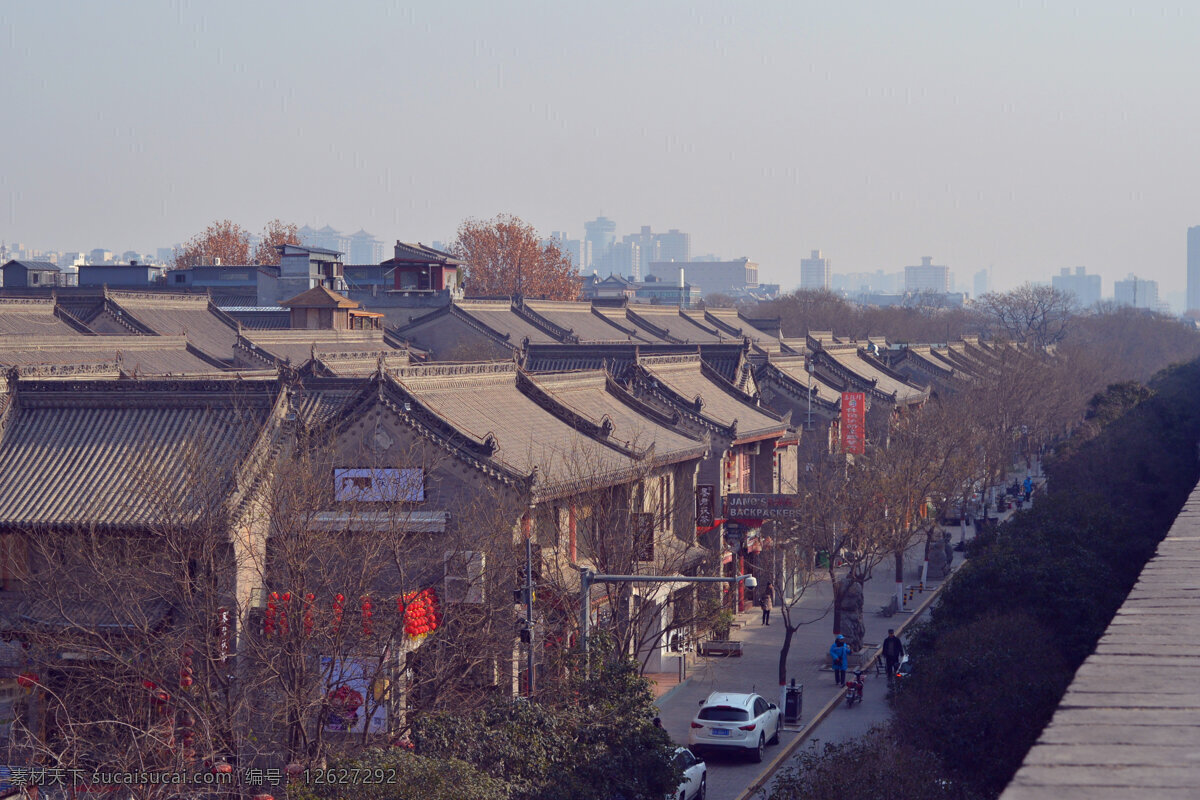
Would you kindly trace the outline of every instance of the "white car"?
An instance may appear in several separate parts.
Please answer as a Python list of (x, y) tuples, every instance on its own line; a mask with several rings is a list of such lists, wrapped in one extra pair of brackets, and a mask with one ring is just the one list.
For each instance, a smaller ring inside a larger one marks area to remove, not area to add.
[(778, 707), (756, 694), (714, 692), (700, 703), (700, 710), (691, 723), (688, 744), (693, 752), (720, 750), (740, 750), (748, 753), (755, 762), (762, 762), (766, 743), (777, 744), (779, 740), (780, 714)]
[(675, 764), (683, 771), (683, 779), (678, 788), (677, 793), (670, 796), (669, 800), (706, 800), (706, 765), (704, 761), (698, 758), (687, 748), (677, 747), (673, 759)]

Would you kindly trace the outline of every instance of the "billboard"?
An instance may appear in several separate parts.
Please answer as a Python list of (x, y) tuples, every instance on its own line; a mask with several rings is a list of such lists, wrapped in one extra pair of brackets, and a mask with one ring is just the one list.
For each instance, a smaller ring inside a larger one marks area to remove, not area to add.
[(326, 678), (328, 713), (325, 730), (352, 733), (385, 733), (387, 728), (386, 698), (388, 682), (381, 669), (379, 658), (335, 658), (326, 656), (321, 658), (321, 666)]
[(777, 519), (795, 519), (802, 516), (802, 499), (800, 494), (780, 494), (752, 493), (750, 494), (730, 494), (726, 496), (727, 516), (731, 519), (753, 519), (758, 520)]
[(844, 453), (861, 454), (865, 453), (866, 432), (865, 427), (865, 393), (859, 392), (842, 392), (841, 397), (841, 411), (840, 428), (841, 448)]
[(425, 500), (424, 485), (424, 472), (422, 468), (400, 469), (336, 468), (333, 473), (335, 500), (341, 502), (351, 501), (366, 502), (421, 502)]

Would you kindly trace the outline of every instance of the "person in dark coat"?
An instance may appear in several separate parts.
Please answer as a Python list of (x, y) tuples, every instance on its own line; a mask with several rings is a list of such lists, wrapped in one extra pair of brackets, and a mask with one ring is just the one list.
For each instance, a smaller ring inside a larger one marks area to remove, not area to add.
[(889, 629), (888, 634), (883, 643), (882, 648), (882, 654), (884, 658), (887, 671), (888, 679), (890, 680), (896, 675), (900, 660), (904, 654), (904, 647), (901, 641), (895, 634), (893, 629)]

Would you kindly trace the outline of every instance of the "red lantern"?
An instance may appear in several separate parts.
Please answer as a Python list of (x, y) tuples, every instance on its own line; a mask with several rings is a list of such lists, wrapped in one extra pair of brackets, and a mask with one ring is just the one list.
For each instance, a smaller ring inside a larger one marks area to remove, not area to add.
[(340, 592), (334, 596), (333, 608), (334, 626), (335, 632), (340, 630), (343, 614), (345, 597)]
[(25, 671), (17, 676), (17, 685), (26, 690), (31, 690), (34, 686), (38, 684), (38, 678), (37, 674), (31, 671)]
[(187, 689), (194, 684), (193, 673), (194, 675), (192, 658), (193, 650), (189, 647), (184, 647), (181, 652), (180, 683), (181, 688)]
[(291, 597), (290, 592), (284, 592), (280, 598), (281, 604), (279, 614), (279, 629), (281, 636), (287, 636), (288, 632), (288, 608), (290, 604)]
[(275, 630), (275, 622), (277, 614), (278, 593), (272, 592), (269, 596), (267, 601), (264, 625), (264, 635), (271, 636)]
[(370, 636), (372, 633), (372, 628), (371, 619), (373, 615), (372, 604), (369, 597), (363, 597), (361, 601), (362, 625), (363, 636)]

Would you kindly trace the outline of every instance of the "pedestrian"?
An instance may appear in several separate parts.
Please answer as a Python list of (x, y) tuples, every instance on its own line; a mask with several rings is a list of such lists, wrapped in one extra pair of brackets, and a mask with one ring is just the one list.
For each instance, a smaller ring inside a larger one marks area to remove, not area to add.
[(774, 591), (772, 582), (768, 581), (762, 593), (760, 601), (760, 606), (762, 610), (762, 625), (769, 626), (770, 615), (773, 608), (773, 599)]
[(901, 641), (895, 634), (893, 629), (888, 629), (888, 634), (883, 643), (882, 648), (882, 653), (885, 660), (885, 664), (889, 681), (893, 679), (899, 667), (900, 660), (904, 655), (905, 650)]
[(831, 665), (834, 672), (836, 685), (841, 686), (845, 684), (850, 648), (842, 634), (838, 634), (835, 639), (829, 650), (829, 654), (831, 658)]
[(1024, 494), (1024, 501), (1029, 503), (1033, 489), (1033, 482), (1031, 477), (1027, 475), (1024, 480), (1023, 484)]

